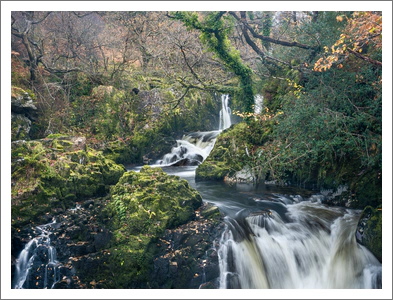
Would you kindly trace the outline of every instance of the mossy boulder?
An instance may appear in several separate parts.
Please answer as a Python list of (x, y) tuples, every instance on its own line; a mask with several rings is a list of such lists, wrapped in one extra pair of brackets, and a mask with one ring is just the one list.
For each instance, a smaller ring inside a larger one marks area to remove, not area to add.
[(142, 161), (142, 156), (141, 152), (138, 147), (135, 146), (131, 143), (127, 142), (127, 143), (121, 140), (112, 141), (107, 143), (103, 149), (103, 153), (104, 153), (106, 157), (111, 159), (117, 163), (127, 164), (128, 163), (136, 163)]
[(29, 134), (31, 129), (32, 123), (36, 116), (36, 111), (37, 109), (32, 98), (35, 95), (30, 94), (26, 91), (20, 88), (12, 86), (11, 89), (11, 141), (20, 140), (29, 140), (30, 138)]
[(32, 222), (39, 222), (44, 215), (59, 210), (64, 210), (75, 205), (75, 201), (85, 198), (102, 195), (109, 191), (109, 186), (115, 184), (125, 171), (124, 166), (119, 165), (108, 159), (101, 153), (87, 148), (85, 143), (85, 139), (81, 137), (71, 137), (62, 136), (30, 141), (18, 141), (12, 142), (11, 180), (12, 222), (12, 226), (19, 226)]
[(219, 162), (205, 161), (201, 165), (200, 164), (196, 170), (196, 175), (195, 177), (197, 181), (224, 181), (225, 177), (229, 175), (231, 170), (229, 166), (224, 162)]
[(217, 181), (223, 181), (227, 176), (231, 177), (249, 163), (249, 158), (247, 155), (247, 149), (253, 147), (249, 140), (249, 130), (248, 125), (244, 122), (243, 122), (231, 126), (231, 127), (225, 130), (217, 137), (214, 148), (206, 159), (196, 170), (195, 180), (200, 181), (208, 180)]
[(382, 207), (374, 208), (368, 205), (363, 211), (359, 221), (356, 234), (356, 238), (359, 243), (363, 245), (372, 252), (375, 257), (382, 263)]
[[(156, 243), (166, 230), (184, 224), (195, 217), (195, 210), (203, 204), (202, 199), (198, 192), (190, 187), (187, 181), (176, 176), (167, 175), (159, 168), (152, 168), (148, 166), (144, 166), (139, 173), (132, 171), (125, 173), (116, 185), (111, 187), (111, 200), (103, 211), (103, 218), (110, 220), (108, 224), (113, 234), (110, 251), (113, 255), (106, 257), (105, 264), (108, 268), (103, 267), (97, 272), (85, 272), (82, 277), (87, 281), (95, 279), (97, 281), (104, 280), (107, 288), (133, 288), (137, 287), (144, 288), (144, 284), (149, 281), (149, 276), (153, 266), (153, 258), (157, 251)], [(111, 281), (107, 278), (116, 278)]]

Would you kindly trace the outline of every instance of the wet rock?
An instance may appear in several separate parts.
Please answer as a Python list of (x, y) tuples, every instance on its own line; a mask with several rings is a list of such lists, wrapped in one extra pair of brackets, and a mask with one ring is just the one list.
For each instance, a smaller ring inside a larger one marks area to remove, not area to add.
[(355, 234), (357, 242), (363, 245), (370, 250), (377, 259), (382, 262), (382, 207), (374, 208), (370, 207), (372, 206), (367, 206), (363, 211), (358, 223), (357, 229)]
[[(201, 288), (218, 288), (219, 266), (217, 253), (214, 245), (218, 245), (218, 242), (225, 227), (220, 214), (211, 214), (212, 218), (207, 218), (201, 217), (205, 210), (210, 210), (215, 211), (210, 204), (205, 204), (196, 212), (196, 219), (178, 227), (172, 230), (167, 230), (160, 240), (160, 245), (166, 245), (160, 248), (159, 253), (154, 260), (154, 270), (150, 275), (150, 282), (156, 282), (154, 288)], [(169, 252), (167, 246), (171, 246)], [(176, 268), (174, 262), (178, 263)]]
[[(109, 197), (81, 200), (72, 208), (50, 215), (58, 221), (47, 227), (50, 232), (51, 246), (57, 251), (57, 280), (47, 281), (47, 285), (57, 289), (100, 288), (199, 288), (202, 283), (207, 289), (215, 286), (213, 282), (219, 275), (218, 257), (214, 245), (218, 243), (225, 226), (220, 215), (211, 205), (204, 204), (196, 192), (191, 190), (187, 182), (159, 173), (153, 169), (146, 169), (137, 177), (132, 173), (128, 173), (129, 178), (120, 181), (122, 185), (113, 190), (114, 195), (124, 195), (118, 192), (134, 189), (131, 196), (137, 197), (140, 204), (145, 205), (155, 199), (153, 191), (155, 186), (163, 198), (157, 198), (157, 205), (164, 205), (160, 210), (145, 206), (146, 211), (137, 211), (143, 218), (138, 221), (135, 217), (128, 219), (121, 219), (112, 214), (116, 208), (114, 199)], [(45, 264), (48, 264), (48, 247), (37, 248), (37, 258), (34, 263), (35, 273), (25, 284), (36, 288), (44, 288)], [(39, 233), (33, 223), (22, 227), (14, 235), (12, 254), (17, 257), (26, 242)], [(163, 210), (168, 209), (168, 221), (160, 219), (158, 214), (152, 214)], [(184, 196), (178, 204), (168, 203), (170, 196), (175, 198), (177, 194)], [(139, 235), (131, 235), (129, 230), (138, 230)], [(149, 227), (140, 228), (138, 224)], [(147, 190), (146, 194), (138, 193)], [(132, 198), (122, 198), (128, 201)], [(142, 201), (146, 196), (147, 202)], [(135, 188), (140, 185), (141, 190)], [(125, 202), (129, 206), (132, 202)]]

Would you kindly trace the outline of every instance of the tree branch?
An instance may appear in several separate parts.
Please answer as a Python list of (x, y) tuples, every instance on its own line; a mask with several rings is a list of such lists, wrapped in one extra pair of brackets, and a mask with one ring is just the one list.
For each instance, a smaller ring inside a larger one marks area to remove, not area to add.
[(203, 85), (205, 86), (200, 79), (198, 75), (197, 75), (193, 69), (189, 64), (185, 54), (184, 50), (182, 46), (180, 46), (180, 49), (181, 51), (185, 62), (188, 67), (193, 75), (197, 80), (199, 82)]
[(382, 62), (374, 60), (357, 52), (356, 52), (351, 49), (347, 49), (348, 51), (357, 57), (370, 63), (379, 67), (382, 67)]
[(32, 24), (36, 24), (40, 23), (46, 19), (52, 12), (48, 12), (44, 15), (45, 16), (40, 19), (36, 21), (31, 21)]
[[(315, 49), (315, 47), (303, 44), (296, 42), (289, 42), (271, 38), (266, 36), (261, 35), (254, 31), (254, 30), (248, 23), (245, 19), (242, 19), (237, 16), (235, 12), (230, 12), (231, 15), (235, 17), (235, 19), (243, 24), (250, 32), (254, 38), (257, 38), (264, 41), (285, 46), (292, 47), (296, 47), (306, 49)], [(246, 12), (242, 12), (240, 13), (244, 13)]]

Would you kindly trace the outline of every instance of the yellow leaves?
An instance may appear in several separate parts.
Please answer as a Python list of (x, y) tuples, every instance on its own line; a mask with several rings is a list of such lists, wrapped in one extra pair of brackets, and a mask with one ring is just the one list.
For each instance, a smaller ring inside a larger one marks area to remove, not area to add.
[[(348, 21), (346, 26), (337, 41), (330, 47), (330, 51), (328, 46), (324, 46), (325, 55), (318, 60), (314, 65), (313, 71), (321, 72), (330, 69), (333, 63), (338, 61), (339, 57), (344, 59), (348, 58), (350, 52), (362, 53), (363, 47), (365, 46), (369, 46), (376, 50), (382, 49), (382, 15), (378, 12), (353, 12), (351, 19), (343, 15), (336, 16), (336, 20), (340, 22), (344, 21), (344, 17)], [(337, 67), (342, 68), (341, 62)], [(331, 50), (331, 55), (328, 54)]]

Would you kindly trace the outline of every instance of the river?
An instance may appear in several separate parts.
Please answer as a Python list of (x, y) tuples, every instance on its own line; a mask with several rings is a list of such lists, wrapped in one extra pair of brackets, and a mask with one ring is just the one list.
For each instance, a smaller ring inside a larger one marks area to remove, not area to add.
[[(231, 112), (227, 95), (222, 95), (222, 105), (219, 130), (208, 132), (196, 132), (185, 135), (169, 153), (156, 163), (155, 167), (161, 167), (166, 173), (184, 178), (201, 194), (203, 201), (211, 203), (218, 207), (225, 216), (227, 230), (222, 236), (218, 250), (220, 273), (219, 286), (223, 289), (233, 288), (240, 289), (269, 288), (274, 289), (361, 289), (382, 288), (382, 266), (369, 250), (356, 242), (355, 234), (361, 211), (339, 207), (330, 207), (323, 203), (324, 195), (311, 191), (263, 184), (257, 185), (241, 183), (210, 182), (200, 182), (195, 180), (195, 171), (198, 165), (205, 160), (214, 146), (217, 137), (221, 131), (231, 126)], [(263, 97), (257, 95), (255, 99), (259, 112), (263, 105)], [(141, 167), (131, 168), (137, 171)]]
[[(219, 289), (382, 289), (382, 265), (366, 248), (356, 242), (355, 234), (361, 211), (339, 207), (331, 207), (323, 203), (323, 196), (312, 191), (297, 189), (266, 184), (255, 185), (242, 183), (208, 182), (195, 181), (195, 169), (210, 153), (220, 132), (231, 125), (228, 98), (224, 96), (219, 130), (208, 132), (195, 132), (184, 136), (173, 149), (152, 167), (161, 167), (166, 173), (186, 179), (201, 195), (204, 202), (208, 202), (218, 207), (225, 216), (226, 229), (216, 247), (220, 270)], [(40, 233), (28, 243), (18, 259), (14, 289), (23, 288), (31, 258), (31, 253), (36, 253), (35, 249), (44, 249), (43, 256), (49, 256), (48, 263), (42, 268), (43, 288), (50, 288), (59, 280), (58, 263), (55, 250), (51, 243), (47, 227), (56, 226), (56, 222), (36, 227)], [(138, 171), (141, 167), (127, 167), (128, 170)]]
[[(231, 185), (223, 182), (195, 182), (195, 166), (184, 166), (182, 167), (162, 167), (166, 173), (184, 178), (200, 193), (204, 201), (214, 204), (224, 213), (228, 230), (223, 234), (218, 251), (220, 266), (220, 288), (250, 289), (255, 288), (294, 289), (319, 289), (330, 288), (341, 289), (382, 288), (382, 266), (369, 250), (356, 242), (355, 235), (357, 224), (361, 211), (339, 207), (330, 207), (320, 202), (319, 197), (310, 191), (270, 185), (235, 184)], [(137, 170), (141, 167), (132, 169)]]

